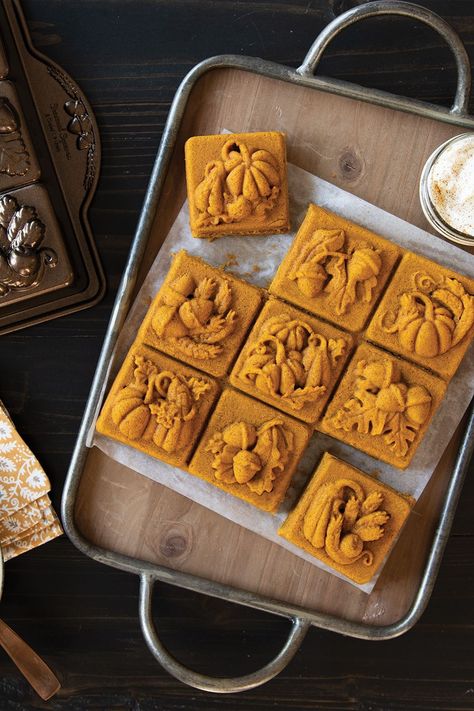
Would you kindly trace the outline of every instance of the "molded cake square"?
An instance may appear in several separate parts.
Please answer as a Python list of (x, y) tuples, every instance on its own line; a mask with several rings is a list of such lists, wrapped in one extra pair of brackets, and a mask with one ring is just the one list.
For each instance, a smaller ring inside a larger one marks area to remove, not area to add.
[(146, 347), (134, 345), (127, 355), (110, 391), (97, 422), (97, 431), (154, 457), (182, 467), (187, 461), (196, 443), (210, 410), (220, 391), (218, 384), (211, 378)]
[(309, 427), (272, 408), (235, 391), (229, 389), (224, 391), (216, 406), (189, 466), (189, 472), (242, 499), (261, 509), (272, 512), (276, 511), (284, 497), (293, 474), (310, 436)]
[(411, 500), (352, 466), (326, 452), (296, 506), (289, 515), (280, 529), (278, 534), (360, 585), (369, 582), (377, 572), (393, 546), (410, 513)]
[(262, 296), (259, 289), (207, 264), (198, 258), (189, 256), (185, 251), (180, 251), (173, 259), (171, 267), (163, 284), (152, 303), (140, 329), (138, 338), (151, 346), (217, 377), (223, 376), (227, 373), (246, 334), (261, 304)]
[(212, 239), (227, 234), (259, 235), (289, 231), (289, 208), (285, 136), (281, 132), (265, 132), (195, 136), (187, 140), (185, 147), (186, 177), (192, 236)]
[(474, 336), (474, 281), (413, 253), (409, 253), (404, 256), (369, 325), (366, 337), (387, 349), (430, 369), (449, 380), (454, 375)]
[(402, 469), (407, 468), (431, 421), (445, 393), (446, 385), (442, 380), (418, 367), (367, 344), (361, 344), (355, 353), (329, 404), (319, 429), (379, 459)]
[(230, 380), (232, 385), (310, 424), (315, 423), (328, 399), (348, 357), (352, 344), (351, 336), (328, 324), (320, 321), (277, 299), (271, 298), (262, 310), (231, 373)]
[(316, 205), (310, 204), (304, 220), (287, 254), (281, 264), (270, 286), (270, 292), (314, 314), (335, 323), (352, 332), (362, 330), (401, 253), (401, 249), (394, 244), (358, 225)]

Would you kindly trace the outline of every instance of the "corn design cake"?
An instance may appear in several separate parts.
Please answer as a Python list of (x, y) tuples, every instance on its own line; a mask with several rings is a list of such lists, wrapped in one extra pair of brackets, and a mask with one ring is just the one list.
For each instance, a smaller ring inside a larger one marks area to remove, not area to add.
[(231, 373), (230, 381), (232, 385), (310, 424), (315, 423), (325, 405), (349, 354), (352, 338), (334, 327), (317, 320), (273, 297), (263, 308)]
[(256, 133), (228, 134), (191, 137), (185, 144), (186, 177), (192, 236), (212, 239), (227, 234), (260, 235), (289, 231), (289, 209), (285, 136), (279, 132), (258, 132)]
[(422, 257), (409, 253), (404, 256), (368, 328), (367, 337), (378, 344), (432, 370), (448, 380), (453, 376), (474, 336), (474, 280), (466, 278)]
[(189, 472), (246, 501), (261, 509), (272, 512), (276, 511), (284, 497), (292, 476), (309, 439), (310, 431), (306, 426), (267, 406), (232, 390), (225, 390), (218, 402), (189, 466)]
[(357, 332), (363, 328), (402, 251), (399, 247), (366, 229), (318, 206), (311, 204), (290, 249), (280, 266), (270, 287), (270, 292), (312, 313), (335, 323), (350, 331)]
[(391, 549), (406, 521), (411, 509), (411, 500), (328, 453), (326, 452), (301, 498), (280, 529), (279, 534), (295, 545), (309, 553), (358, 584), (368, 583), (377, 572)]
[(402, 470), (408, 466), (432, 419), (445, 393), (446, 385), (442, 380), (419, 368), (367, 344), (362, 344), (355, 353), (328, 407), (321, 424), (320, 430)]
[(219, 393), (219, 386), (211, 378), (141, 345), (130, 350), (118, 374), (104, 405), (96, 426), (99, 432), (157, 458), (178, 466), (184, 465), (187, 461), (211, 408)]
[(226, 374), (260, 306), (262, 297), (259, 289), (207, 264), (198, 258), (189, 256), (185, 251), (180, 251), (174, 258), (169, 272), (154, 300), (140, 329), (139, 336), (146, 344), (171, 355), (219, 378)]

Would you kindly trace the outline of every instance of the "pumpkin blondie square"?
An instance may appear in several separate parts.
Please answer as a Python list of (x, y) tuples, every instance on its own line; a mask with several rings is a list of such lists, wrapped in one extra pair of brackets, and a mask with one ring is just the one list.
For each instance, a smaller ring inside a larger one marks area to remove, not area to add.
[(342, 378), (318, 428), (334, 437), (400, 469), (407, 468), (444, 396), (446, 385), (441, 379), (420, 368), (364, 342), (359, 346)]
[(336, 324), (351, 332), (357, 332), (363, 329), (401, 253), (399, 247), (378, 235), (317, 205), (310, 204), (305, 217), (286, 256), (283, 260), (270, 286), (271, 293)]
[(367, 583), (373, 578), (393, 546), (410, 513), (413, 500), (399, 493), (345, 462), (326, 452), (300, 499), (279, 530), (281, 536), (312, 555), (358, 584)]
[(110, 391), (96, 424), (97, 431), (147, 454), (175, 465), (182, 466), (187, 462), (211, 408), (220, 392), (218, 384), (211, 378), (148, 348), (134, 345), (127, 355)]
[(183, 249), (174, 256), (171, 267), (162, 286), (155, 297), (139, 330), (138, 339), (148, 345), (217, 377), (224, 376), (229, 369), (261, 304), (262, 294), (259, 289), (217, 268), (211, 266), (200, 259), (189, 255)]
[(352, 344), (351, 336), (275, 298), (270, 298), (262, 310), (231, 373), (230, 380), (232, 385), (310, 424), (315, 424), (332, 391), (349, 355)]
[(226, 389), (220, 397), (189, 466), (190, 473), (263, 510), (273, 512), (277, 510), (284, 497), (299, 460), (303, 453), (311, 433), (307, 426), (268, 406), (233, 390)]
[(474, 280), (463, 276), (430, 260), (409, 252), (403, 258), (367, 330), (367, 338), (389, 350), (432, 370), (448, 380), (453, 376), (474, 337)]
[(195, 136), (187, 140), (185, 147), (186, 178), (190, 217), (190, 225), (193, 236), (211, 239), (225, 235), (259, 235), (285, 232), (289, 230), (289, 207), (285, 135), (279, 132), (264, 132)]

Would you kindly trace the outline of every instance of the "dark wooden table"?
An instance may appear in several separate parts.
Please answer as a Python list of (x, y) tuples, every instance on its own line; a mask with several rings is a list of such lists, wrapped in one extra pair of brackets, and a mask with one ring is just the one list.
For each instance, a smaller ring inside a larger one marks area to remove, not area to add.
[[(61, 490), (102, 341), (172, 97), (183, 75), (200, 59), (219, 53), (245, 53), (297, 66), (318, 32), (337, 14), (361, 2), (352, 0), (91, 0), (24, 0), (24, 7), (36, 45), (68, 70), (84, 89), (95, 110), (101, 132), (103, 148), (102, 174), (90, 217), (108, 279), (108, 294), (99, 307), (0, 339), (0, 394), (18, 427), (47, 470), (53, 483), (53, 500), (59, 509)], [(63, 691), (46, 706), (51, 709), (129, 711), (220, 709), (367, 709), (474, 709), (474, 479), (468, 477), (433, 598), (420, 623), (403, 638), (383, 643), (363, 642), (312, 629), (294, 661), (279, 677), (260, 689), (226, 698), (212, 696), (181, 685), (159, 667), (146, 648), (137, 621), (137, 579), (92, 562), (76, 550), (65, 537), (9, 562), (0, 614), (44, 656), (60, 677)], [(454, 61), (440, 38), (415, 23), (395, 19), (369, 22), (349, 30), (328, 50), (320, 72), (419, 99), (449, 104), (454, 90)], [(207, 674), (243, 674), (261, 665), (277, 651), (288, 628), (284, 620), (162, 585), (156, 609), (164, 641), (180, 660)], [(0, 711), (45, 708), (3, 653), (0, 657)], [(444, 17), (458, 30), (469, 51), (474, 45), (474, 3), (470, 0), (419, 0)]]

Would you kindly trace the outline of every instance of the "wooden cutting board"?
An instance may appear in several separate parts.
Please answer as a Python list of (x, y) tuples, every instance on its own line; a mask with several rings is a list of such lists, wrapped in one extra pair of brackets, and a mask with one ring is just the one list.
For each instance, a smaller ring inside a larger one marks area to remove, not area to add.
[[(94, 446), (89, 452), (78, 492), (75, 515), (78, 528), (89, 541), (104, 548), (246, 590), (308, 609), (374, 625), (388, 625), (404, 616), (414, 601), (459, 441), (459, 432), (451, 443), (409, 521), (373, 592), (369, 595), (306, 562), (291, 553), (211, 511), (113, 461)], [(138, 281), (140, 286), (185, 198), (183, 142), (191, 135), (218, 133), (227, 128), (236, 131), (279, 130), (287, 133), (288, 158), (293, 163), (430, 232), (418, 201), (419, 174), (429, 154), (442, 142), (463, 130), (448, 124), (234, 69), (213, 69), (196, 82), (189, 99)], [(409, 478), (410, 470), (399, 475)]]

